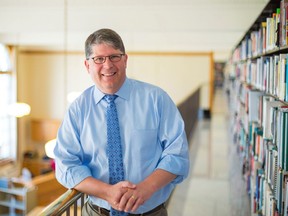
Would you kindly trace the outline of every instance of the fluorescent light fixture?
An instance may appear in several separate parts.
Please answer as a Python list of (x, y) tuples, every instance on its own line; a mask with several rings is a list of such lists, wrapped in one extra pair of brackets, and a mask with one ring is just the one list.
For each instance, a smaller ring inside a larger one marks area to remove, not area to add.
[(54, 159), (55, 157), (54, 153), (54, 149), (56, 144), (56, 139), (53, 139), (49, 141), (45, 144), (45, 152), (48, 157)]
[(24, 103), (13, 103), (8, 106), (8, 110), (7, 111), (9, 115), (19, 118), (30, 114), (31, 108), (28, 104)]

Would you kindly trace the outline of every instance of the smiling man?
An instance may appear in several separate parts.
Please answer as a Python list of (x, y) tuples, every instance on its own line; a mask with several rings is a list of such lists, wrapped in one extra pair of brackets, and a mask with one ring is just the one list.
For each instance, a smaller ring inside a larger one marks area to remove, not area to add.
[(114, 31), (110, 29), (101, 29), (91, 34), (87, 39), (85, 45), (85, 65), (88, 72), (95, 85), (91, 86), (71, 104), (59, 130), (57, 138), (57, 143), (54, 151), (56, 159), (56, 175), (59, 182), (68, 188), (74, 188), (89, 195), (87, 200), (82, 210), (82, 215), (131, 215), (163, 216), (167, 215), (165, 204), (176, 184), (180, 183), (187, 177), (189, 168), (188, 146), (182, 118), (177, 108), (168, 95), (160, 88), (147, 83), (131, 79), (126, 76), (126, 70), (128, 58), (121, 37)]

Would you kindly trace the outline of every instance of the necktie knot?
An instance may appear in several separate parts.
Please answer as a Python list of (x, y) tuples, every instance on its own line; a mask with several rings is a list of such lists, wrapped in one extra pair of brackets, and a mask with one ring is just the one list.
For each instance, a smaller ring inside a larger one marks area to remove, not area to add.
[(108, 104), (113, 103), (111, 102), (115, 102), (114, 101), (117, 97), (117, 95), (105, 95), (104, 98)]

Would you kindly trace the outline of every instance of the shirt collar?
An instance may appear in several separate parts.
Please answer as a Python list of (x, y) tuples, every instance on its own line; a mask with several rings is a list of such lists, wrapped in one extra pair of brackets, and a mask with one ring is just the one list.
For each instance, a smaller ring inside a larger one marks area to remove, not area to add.
[[(121, 87), (115, 94), (119, 97), (125, 100), (129, 100), (131, 91), (131, 80), (128, 78), (126, 78), (122, 86)], [(105, 95), (105, 94), (98, 89), (96, 85), (94, 88), (94, 99), (96, 104), (98, 104), (102, 99)]]

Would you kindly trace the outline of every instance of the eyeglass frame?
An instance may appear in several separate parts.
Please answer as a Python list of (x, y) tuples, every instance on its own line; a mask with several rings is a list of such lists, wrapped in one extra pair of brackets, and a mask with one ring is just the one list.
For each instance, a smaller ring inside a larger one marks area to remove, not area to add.
[[(114, 63), (115, 62), (119, 62), (125, 54), (123, 53), (119, 53), (121, 54), (114, 54), (107, 56), (97, 56), (89, 58), (86, 60), (92, 59), (95, 64), (104, 64), (106, 61), (107, 57), (108, 57), (110, 61)], [(104, 58), (103, 62), (98, 63), (96, 62), (97, 58)], [(112, 57), (116, 57), (114, 56), (120, 57), (119, 60), (115, 61), (111, 60)]]

